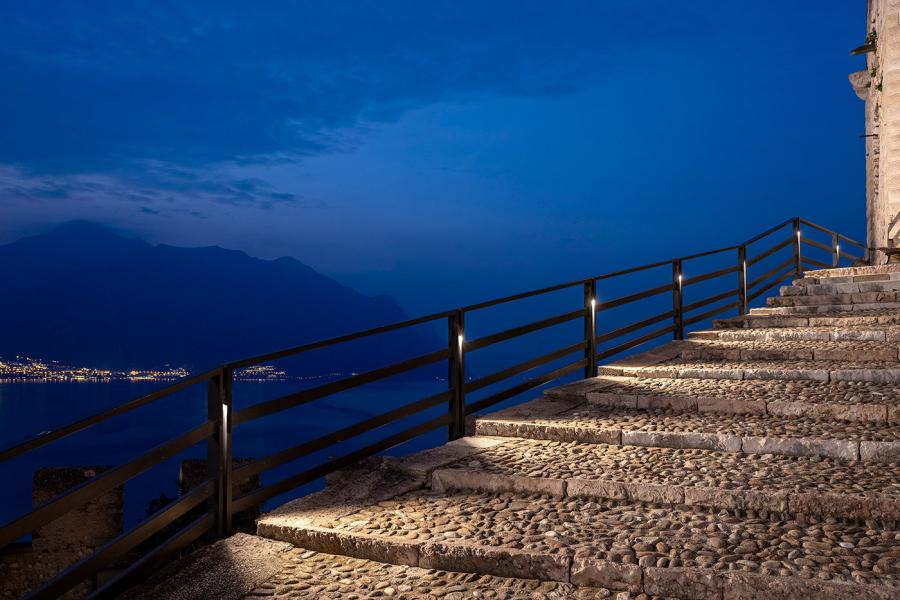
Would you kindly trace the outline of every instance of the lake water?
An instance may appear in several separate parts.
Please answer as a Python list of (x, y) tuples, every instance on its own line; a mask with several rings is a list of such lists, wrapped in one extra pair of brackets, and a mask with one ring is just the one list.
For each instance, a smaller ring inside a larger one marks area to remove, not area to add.
[[(0, 465), (0, 522), (6, 522), (30, 510), (31, 480), (34, 470), (41, 467), (118, 465), (202, 423), (206, 417), (206, 386), (197, 386), (31, 452)], [(446, 381), (372, 384), (241, 425), (234, 430), (234, 457), (260, 458), (446, 389)], [(157, 382), (116, 381), (105, 383), (75, 382), (22, 382), (0, 383), (0, 446), (4, 448), (46, 431), (141, 396), (168, 384)], [(199, 444), (182, 455), (157, 466), (125, 484), (126, 523), (131, 526), (145, 516), (148, 502), (163, 493), (175, 497), (179, 464), (183, 458), (205, 458), (206, 444)], [(294, 473), (445, 413), (447, 408), (441, 405), (273, 470), (263, 476), (263, 485)], [(306, 387), (295, 381), (255, 382), (236, 382), (234, 389), (235, 410)], [(442, 427), (386, 452), (396, 456), (446, 442), (446, 429)], [(267, 502), (267, 508), (323, 485), (320, 481)]]

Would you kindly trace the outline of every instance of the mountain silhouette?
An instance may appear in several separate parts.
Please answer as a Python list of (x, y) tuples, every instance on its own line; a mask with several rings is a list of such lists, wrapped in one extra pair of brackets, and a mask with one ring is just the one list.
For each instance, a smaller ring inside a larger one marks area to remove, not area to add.
[[(388, 296), (366, 296), (291, 258), (260, 260), (243, 252), (214, 247), (188, 248), (151, 244), (92, 222), (68, 222), (46, 233), (0, 246), (0, 266), (4, 283), (0, 301), (0, 356), (29, 355), (75, 365), (117, 369), (150, 368), (166, 365), (203, 369), (223, 362), (405, 319), (404, 311)], [(360, 371), (441, 348), (442, 343), (435, 332), (426, 327), (377, 336), (330, 350), (312, 352), (282, 364), (292, 373), (311, 374)]]

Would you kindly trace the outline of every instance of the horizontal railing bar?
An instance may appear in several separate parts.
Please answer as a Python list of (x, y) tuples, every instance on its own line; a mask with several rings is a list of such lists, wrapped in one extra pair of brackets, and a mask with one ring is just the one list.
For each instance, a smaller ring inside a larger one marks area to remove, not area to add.
[(741, 246), (739, 245), (730, 246), (719, 248), (714, 250), (706, 251), (690, 255), (680, 257), (676, 260), (685, 261), (700, 258), (712, 255), (735, 250)]
[(717, 307), (688, 319), (683, 323), (687, 326), (702, 321), (707, 318), (714, 316), (726, 311), (738, 307), (741, 303), (740, 299), (731, 303)]
[(217, 374), (219, 370), (215, 369), (198, 374), (186, 377), (166, 387), (136, 399), (98, 413), (42, 435), (37, 436), (27, 441), (0, 450), (0, 462), (5, 461), (54, 441), (71, 435), (99, 423), (143, 406), (161, 398), (178, 392), (204, 381)]
[(774, 287), (779, 285), (791, 277), (795, 276), (795, 271), (792, 269), (783, 274), (782, 276), (774, 281), (768, 285), (763, 287), (759, 290), (748, 296), (748, 302), (753, 300), (757, 298), (766, 292)]
[(660, 286), (611, 300), (598, 303), (597, 308), (597, 312), (608, 310), (626, 304), (670, 291), (674, 288), (674, 284), (670, 283), (665, 285)]
[(667, 327), (652, 331), (644, 335), (607, 350), (598, 354), (597, 361), (602, 360), (609, 357), (656, 338), (662, 335), (674, 332), (676, 326), (670, 325)]
[(563, 283), (550, 286), (527, 292), (523, 292), (508, 296), (462, 307), (459, 310), (463, 312), (471, 312), (505, 303), (527, 298), (581, 285), (590, 279), (580, 279), (580, 280)]
[(823, 233), (830, 235), (836, 233), (824, 227), (806, 220), (802, 218), (799, 218), (801, 225), (806, 225)]
[(576, 319), (584, 317), (587, 313), (585, 307), (577, 310), (541, 320), (481, 337), (464, 343), (464, 348), (466, 352), (470, 352), (479, 349), (529, 333)]
[(241, 466), (233, 470), (233, 481), (236, 483), (280, 465), (297, 459), (392, 422), (449, 401), (450, 391), (445, 391), (411, 403), (366, 420), (275, 453), (269, 456)]
[(230, 362), (224, 366), (230, 369), (237, 369), (302, 353), (379, 334), (385, 333), (445, 318), (456, 312), (451, 310), (432, 314), (396, 323), (376, 327), (323, 340), (313, 342), (291, 348)]
[(320, 478), (334, 471), (359, 461), (378, 452), (383, 451), (439, 427), (446, 425), (452, 421), (452, 414), (445, 414), (439, 417), (432, 419), (340, 457), (335, 458), (310, 469), (255, 490), (238, 498), (233, 501), (233, 509), (235, 513), (260, 504), (270, 498)]
[(821, 269), (828, 269), (832, 268), (832, 265), (807, 257), (802, 257), (802, 262), (807, 264), (813, 266), (817, 267)]
[(447, 359), (449, 355), (449, 349), (443, 349), (349, 377), (323, 385), (289, 394), (239, 410), (234, 414), (233, 421), (234, 426), (319, 399), (333, 394), (396, 375)]
[(588, 359), (583, 358), (575, 362), (566, 365), (540, 376), (533, 378), (502, 391), (472, 403), (466, 406), (465, 413), (467, 416), (488, 407), (544, 384), (582, 368), (588, 364)]
[(822, 250), (828, 253), (832, 253), (833, 251), (831, 247), (801, 235), (801, 242), (811, 246)]
[(791, 237), (776, 245), (759, 255), (751, 259), (747, 259), (747, 267), (751, 266), (760, 262), (769, 256), (795, 242), (794, 239)]
[(114, 538), (80, 561), (69, 567), (24, 597), (31, 600), (58, 598), (66, 592), (101, 569), (117, 560), (135, 547), (214, 495), (216, 489), (214, 480), (206, 480), (173, 503), (164, 507), (140, 523), (133, 529)]
[(188, 524), (168, 540), (134, 563), (114, 578), (106, 583), (99, 589), (88, 597), (92, 600), (98, 600), (108, 598), (115, 598), (131, 586), (142, 580), (157, 568), (215, 526), (215, 514), (208, 512)]
[(701, 275), (696, 276), (689, 278), (685, 278), (682, 283), (683, 287), (732, 273), (739, 271), (739, 267), (735, 265), (716, 271)]
[(750, 245), (766, 237), (784, 227), (789, 224), (793, 223), (795, 220), (795, 218), (790, 218), (775, 226), (745, 241), (744, 245)]
[(696, 309), (740, 293), (740, 288), (734, 288), (734, 289), (726, 291), (686, 305), (683, 308), (683, 313), (687, 313)]
[(543, 355), (483, 377), (473, 381), (468, 382), (464, 387), (466, 393), (473, 392), (504, 380), (516, 375), (521, 374), (548, 363), (578, 351), (583, 350), (587, 347), (587, 341), (580, 342)]
[(596, 337), (596, 342), (598, 345), (617, 338), (632, 332), (664, 320), (670, 319), (674, 317), (674, 311), (668, 311), (663, 313), (617, 329)]
[(862, 257), (858, 257), (856, 256), (842, 251), (840, 254), (840, 258), (847, 259), (853, 262), (863, 261)]
[(868, 250), (867, 246), (863, 244), (845, 236), (838, 234), (838, 241), (845, 241), (863, 250)]
[(761, 282), (775, 275), (780, 272), (785, 268), (794, 264), (796, 259), (792, 256), (781, 263), (773, 267), (768, 271), (762, 275), (757, 277), (749, 282), (747, 286), (748, 290), (751, 289)]
[(215, 429), (215, 423), (208, 421), (198, 427), (160, 445), (128, 462), (108, 470), (35, 508), (28, 513), (4, 525), (0, 530), (0, 548), (81, 505), (93, 498), (118, 486), (151, 467), (210, 437)]

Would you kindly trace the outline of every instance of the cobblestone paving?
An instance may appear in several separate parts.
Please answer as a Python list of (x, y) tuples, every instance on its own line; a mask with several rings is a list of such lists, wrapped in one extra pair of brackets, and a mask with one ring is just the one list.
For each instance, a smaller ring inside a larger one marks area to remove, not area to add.
[[(789, 340), (820, 340), (825, 341), (832, 340), (836, 341), (857, 340), (886, 341), (895, 343), (900, 342), (900, 327), (893, 325), (882, 325), (878, 323), (845, 328), (833, 327), (763, 327), (748, 329), (725, 329), (703, 332), (711, 338), (726, 341), (762, 340), (780, 341)], [(691, 337), (692, 340), (702, 339), (699, 337)]]
[[(693, 413), (684, 413), (676, 411), (605, 408), (585, 403), (562, 413), (537, 417), (524, 416), (519, 418), (498, 415), (496, 419), (533, 424), (588, 429), (612, 429), (651, 432), (695, 432), (732, 434), (742, 436), (779, 437), (806, 437), (851, 440), (900, 441), (900, 428), (876, 423), (838, 421), (825, 419), (783, 418), (760, 415), (740, 415)], [(481, 421), (490, 421), (492, 417), (488, 416)]]
[(582, 443), (516, 439), (454, 464), (453, 467), (497, 474), (559, 479), (600, 479), (620, 482), (712, 487), (733, 490), (783, 490), (853, 494), (877, 493), (900, 500), (900, 464), (851, 463), (825, 458), (784, 456), (768, 454), (747, 455), (695, 449), (653, 448)]
[(782, 519), (771, 513), (769, 518), (741, 517), (732, 512), (697, 508), (691, 511), (606, 500), (558, 499), (547, 496), (520, 494), (460, 493), (441, 495), (426, 491), (410, 493), (339, 519), (333, 527), (341, 531), (414, 541), (460, 541), (478, 545), (581, 557), (590, 557), (643, 566), (672, 567), (682, 566), (710, 568), (719, 571), (741, 571), (777, 575), (900, 586), (897, 567), (900, 556), (900, 531), (873, 526), (841, 523), (833, 519)]
[(776, 352), (781, 351), (790, 351), (808, 353), (811, 359), (814, 351), (826, 350), (864, 353), (876, 353), (881, 354), (891, 351), (896, 359), (898, 352), (898, 343), (871, 341), (841, 341), (819, 340), (753, 340), (691, 340), (688, 344), (691, 349), (709, 348), (710, 349), (763, 350)]
[(459, 600), (477, 598), (496, 600), (574, 599), (579, 600), (597, 599), (650, 600), (646, 595), (621, 595), (615, 591), (599, 588), (578, 587), (564, 583), (499, 577), (470, 573), (459, 573), (393, 565), (358, 559), (295, 549), (290, 552), (287, 563), (281, 573), (246, 596), (246, 600), (264, 597), (348, 600), (367, 598), (396, 598), (404, 600)]
[(762, 360), (711, 360), (674, 358), (660, 363), (649, 368), (662, 373), (663, 369), (673, 369), (673, 373), (677, 374), (678, 370), (686, 368), (701, 369), (755, 370), (763, 372), (774, 370), (816, 370), (823, 371), (893, 369), (900, 368), (898, 361), (845, 361), (823, 360), (803, 360), (797, 359), (780, 361)]
[(825, 383), (816, 381), (792, 380), (749, 380), (745, 381), (702, 379), (633, 378), (616, 378), (616, 384), (600, 391), (604, 394), (650, 395), (670, 395), (730, 399), (812, 403), (832, 403), (852, 405), (863, 404), (875, 404), (900, 405), (900, 387), (895, 384), (839, 381)]

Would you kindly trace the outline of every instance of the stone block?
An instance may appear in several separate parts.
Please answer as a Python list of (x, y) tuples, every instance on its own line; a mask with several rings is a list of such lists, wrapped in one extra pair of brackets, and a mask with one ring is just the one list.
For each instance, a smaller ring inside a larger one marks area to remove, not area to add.
[(900, 368), (890, 368), (888, 369), (839, 369), (831, 371), (831, 381), (861, 381), (879, 383), (900, 383)]
[(629, 431), (622, 431), (622, 445), (629, 445), (655, 447), (682, 448), (693, 448), (733, 452), (739, 452), (742, 444), (740, 437), (734, 435), (726, 434), (687, 432), (657, 432)]
[(612, 408), (636, 408), (637, 404), (637, 396), (633, 395), (617, 393), (611, 393), (593, 392), (587, 394), (587, 400), (592, 404), (603, 407)]
[(859, 445), (859, 452), (860, 460), (867, 461), (893, 463), (900, 462), (900, 442), (870, 441), (862, 441)]
[(814, 403), (783, 401), (770, 401), (767, 405), (767, 410), (770, 415), (789, 417), (809, 417), (835, 419), (858, 422), (885, 422), (887, 418), (887, 407), (879, 404), (860, 404)]
[(742, 451), (749, 454), (775, 454), (789, 456), (821, 456), (854, 461), (857, 457), (857, 443), (852, 441), (809, 438), (792, 438), (758, 437), (748, 436), (743, 438)]
[(766, 402), (762, 400), (744, 400), (740, 398), (702, 397), (696, 399), (697, 410), (701, 412), (709, 412), (729, 414), (759, 414), (761, 415), (766, 413)]
[(569, 497), (581, 497), (600, 498), (620, 500), (625, 500), (629, 499), (629, 491), (626, 483), (607, 480), (597, 479), (583, 479), (578, 478), (567, 480), (567, 485), (566, 492)]
[(833, 341), (886, 341), (886, 333), (884, 330), (866, 329), (837, 329), (832, 332), (830, 336)]
[(721, 379), (740, 380), (744, 378), (744, 371), (740, 369), (712, 368), (680, 368), (677, 372), (677, 378)]
[(407, 541), (397, 538), (345, 532), (331, 529), (309, 526), (294, 526), (267, 521), (263, 518), (258, 525), (258, 535), (273, 540), (286, 542), (305, 549), (326, 553), (353, 557), (398, 565), (419, 566), (419, 553), (423, 542), (415, 541)]
[(560, 479), (499, 474), (467, 469), (437, 469), (432, 474), (432, 489), (442, 492), (449, 489), (467, 489), (498, 493), (509, 492), (544, 494), (559, 497), (566, 496), (566, 484), (564, 480)]
[(743, 370), (744, 375), (744, 379), (773, 380), (807, 380), (827, 382), (829, 379), (829, 372), (821, 369), (801, 369), (779, 368), (747, 368)]
[(642, 573), (639, 565), (616, 563), (606, 560), (590, 558), (575, 558), (572, 564), (570, 582), (575, 585), (627, 591), (636, 594), (641, 592), (642, 586)]
[(568, 556), (511, 549), (460, 543), (426, 543), (422, 547), (418, 566), (428, 569), (462, 572), (472, 572), (499, 576), (562, 582), (568, 582), (571, 560)]

